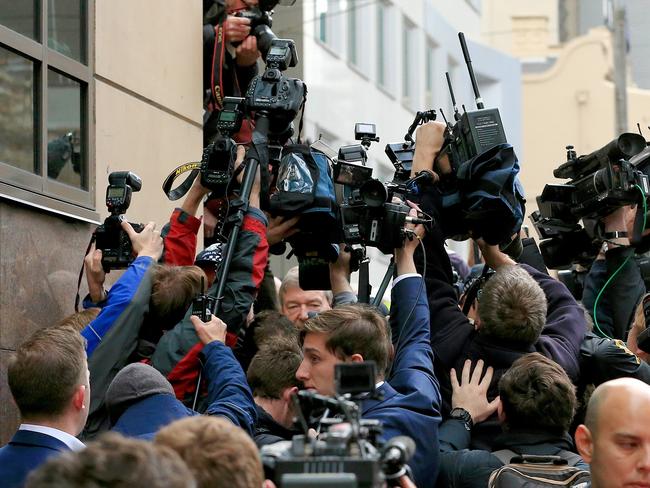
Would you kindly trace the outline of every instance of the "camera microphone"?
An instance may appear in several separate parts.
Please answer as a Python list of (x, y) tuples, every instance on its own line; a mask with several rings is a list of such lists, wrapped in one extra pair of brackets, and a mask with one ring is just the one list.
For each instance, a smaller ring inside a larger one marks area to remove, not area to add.
[(400, 477), (406, 474), (406, 468), (407, 462), (411, 459), (415, 452), (416, 448), (415, 442), (409, 436), (396, 436), (388, 441), (385, 446), (382, 453), (382, 463), (384, 464), (386, 474), (389, 479)]

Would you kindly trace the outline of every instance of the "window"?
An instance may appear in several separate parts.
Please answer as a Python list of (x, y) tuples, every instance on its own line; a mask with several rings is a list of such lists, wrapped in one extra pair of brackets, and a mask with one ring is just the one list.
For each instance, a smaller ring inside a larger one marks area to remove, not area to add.
[(358, 9), (354, 1), (348, 3), (348, 16), (347, 47), (347, 57), (349, 62), (356, 65), (358, 64), (357, 51)]
[(9, 198), (24, 200), (57, 211), (94, 219), (94, 213), (88, 210), (94, 208), (94, 167), (90, 164), (89, 131), (92, 71), (87, 62), (89, 49), (88, 14), (93, 11), (93, 3), (85, 0), (0, 0), (0, 114), (0, 194)]
[(426, 44), (425, 67), (425, 105), (427, 109), (433, 108), (435, 100), (434, 95), (434, 90), (436, 79), (439, 74), (435, 68), (435, 63), (436, 47), (432, 40), (429, 39)]
[(347, 0), (316, 0), (315, 4), (317, 23), (316, 36), (318, 40), (325, 44), (337, 54), (345, 54), (345, 48), (342, 37), (345, 32), (343, 23), (345, 20), (345, 14), (348, 8), (348, 4)]
[(381, 0), (377, 3), (377, 84), (384, 88), (390, 88), (391, 84), (390, 76), (392, 44), (392, 39), (390, 26), (391, 12), (391, 5)]
[(412, 109), (415, 103), (416, 91), (415, 85), (417, 77), (417, 63), (415, 62), (416, 52), (416, 30), (414, 25), (405, 18), (403, 18), (402, 41), (402, 91), (403, 103)]

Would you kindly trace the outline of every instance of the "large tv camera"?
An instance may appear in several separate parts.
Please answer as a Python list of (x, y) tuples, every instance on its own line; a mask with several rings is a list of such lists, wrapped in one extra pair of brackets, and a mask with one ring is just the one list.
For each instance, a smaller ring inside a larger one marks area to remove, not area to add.
[[(102, 225), (98, 226), (95, 232), (96, 248), (102, 251), (102, 266), (107, 273), (112, 269), (126, 268), (134, 260), (132, 245), (128, 234), (122, 229), (121, 224), (123, 217), (130, 205), (132, 192), (140, 191), (143, 181), (134, 173), (125, 171), (113, 172), (109, 175), (109, 183), (106, 193), (106, 205), (110, 213)], [(131, 223), (131, 225), (136, 232), (140, 232), (144, 229), (144, 225)]]
[[(530, 216), (541, 239), (540, 250), (547, 266), (554, 269), (568, 267), (574, 263), (589, 265), (597, 255), (604, 237), (598, 220), (623, 206), (640, 202), (646, 199), (650, 188), (648, 176), (640, 168), (648, 157), (640, 157), (645, 153), (646, 141), (640, 134), (625, 133), (592, 153), (578, 157), (572, 146), (567, 146), (567, 161), (554, 170), (554, 177), (571, 180), (566, 184), (546, 184), (537, 201), (539, 210)], [(642, 212), (638, 212), (639, 217), (643, 217)]]
[(397, 157), (395, 161), (396, 175), (392, 182), (385, 183), (372, 177), (373, 169), (367, 165), (367, 150), (372, 142), (378, 142), (375, 125), (366, 123), (356, 123), (355, 128), (355, 139), (362, 143), (339, 148), (338, 158), (334, 164), (334, 182), (342, 186), (339, 192), (342, 239), (346, 244), (376, 247), (385, 254), (392, 254), (395, 248), (401, 248), (407, 235), (404, 227), (406, 222), (425, 223), (429, 221), (409, 217), (410, 207), (401, 202), (394, 202), (392, 197), (398, 194), (406, 197), (410, 192), (410, 186), (415, 180), (404, 180), (406, 169), (405, 159)]
[[(513, 149), (507, 142), (499, 111), (495, 108), (485, 108), (481, 97), (463, 32), (460, 32), (459, 40), (475, 96), (476, 110), (459, 112), (448, 73), (447, 80), (454, 111), (454, 122), (449, 122), (441, 108), (441, 114), (446, 123), (444, 142), (433, 168), (438, 175), (437, 190), (441, 195), (440, 225), (445, 236), (457, 240), (464, 240), (470, 237), (483, 239), (491, 245), (500, 244), (505, 248), (511, 241), (512, 235), (518, 233), (523, 220), (524, 208), (523, 188), (518, 179), (519, 165)], [(412, 163), (414, 145), (411, 136), (412, 125), (402, 145), (388, 145), (387, 152), (394, 164), (401, 161)], [(512, 246), (508, 252), (515, 254)]]
[[(294, 397), (299, 406), (299, 422), (305, 430), (305, 434), (296, 436), (290, 441), (263, 447), (261, 453), (267, 476), (274, 481), (278, 488), (314, 486), (371, 488), (383, 487), (386, 481), (389, 486), (397, 486), (397, 479), (410, 472), (407, 463), (416, 450), (413, 440), (405, 436), (396, 437), (383, 444), (379, 438), (383, 430), (379, 421), (361, 419), (360, 402), (375, 395), (376, 365), (371, 361), (363, 363), (338, 364), (335, 369), (336, 397), (328, 397), (304, 390)], [(327, 429), (316, 439), (307, 436), (307, 425), (303, 411), (305, 408), (324, 407), (339, 414), (339, 418), (331, 418), (320, 424)]]

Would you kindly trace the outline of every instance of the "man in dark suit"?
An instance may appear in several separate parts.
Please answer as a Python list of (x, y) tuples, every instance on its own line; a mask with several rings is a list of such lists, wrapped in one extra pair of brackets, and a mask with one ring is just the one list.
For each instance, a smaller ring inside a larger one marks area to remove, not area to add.
[[(372, 360), (377, 364), (376, 390), (384, 399), (367, 399), (362, 402), (362, 418), (379, 420), (383, 426), (382, 439), (387, 440), (400, 435), (412, 437), (417, 450), (409, 463), (413, 471), (415, 484), (420, 488), (433, 487), (437, 475), (439, 451), (438, 430), (440, 420), (440, 396), (438, 383), (433, 371), (433, 357), (429, 337), (429, 310), (422, 278), (416, 271), (413, 256), (424, 229), (419, 225), (415, 230), (418, 239), (406, 240), (403, 248), (394, 250), (398, 277), (393, 282), (390, 316), (390, 332), (384, 318), (372, 308), (355, 305), (344, 306), (323, 312), (305, 323), (301, 335), (304, 358), (296, 374), (297, 379), (303, 382), (305, 388), (315, 390), (320, 394), (331, 395), (335, 393), (334, 371), (336, 363)], [(392, 357), (392, 368), (388, 367)]]
[(79, 450), (85, 447), (75, 436), (81, 432), (87, 417), (90, 393), (89, 378), (85, 348), (85, 341), (77, 331), (68, 326), (40, 329), (18, 348), (8, 367), (8, 382), (13, 398), (20, 411), (22, 423), (8, 445), (0, 448), (0, 479), (4, 488), (21, 487), (28, 474), (51, 456), (70, 450)]

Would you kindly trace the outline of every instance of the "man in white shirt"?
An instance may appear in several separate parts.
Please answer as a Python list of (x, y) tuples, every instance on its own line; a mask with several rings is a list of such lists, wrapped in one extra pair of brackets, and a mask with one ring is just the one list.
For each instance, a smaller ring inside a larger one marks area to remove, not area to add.
[(22, 486), (28, 474), (51, 456), (66, 451), (83, 449), (85, 445), (75, 437), (81, 432), (86, 421), (90, 396), (89, 375), (84, 340), (76, 330), (68, 326), (40, 329), (18, 348), (8, 367), (8, 382), (13, 398), (20, 411), (22, 423), (10, 443), (0, 449), (0, 479), (6, 488)]

